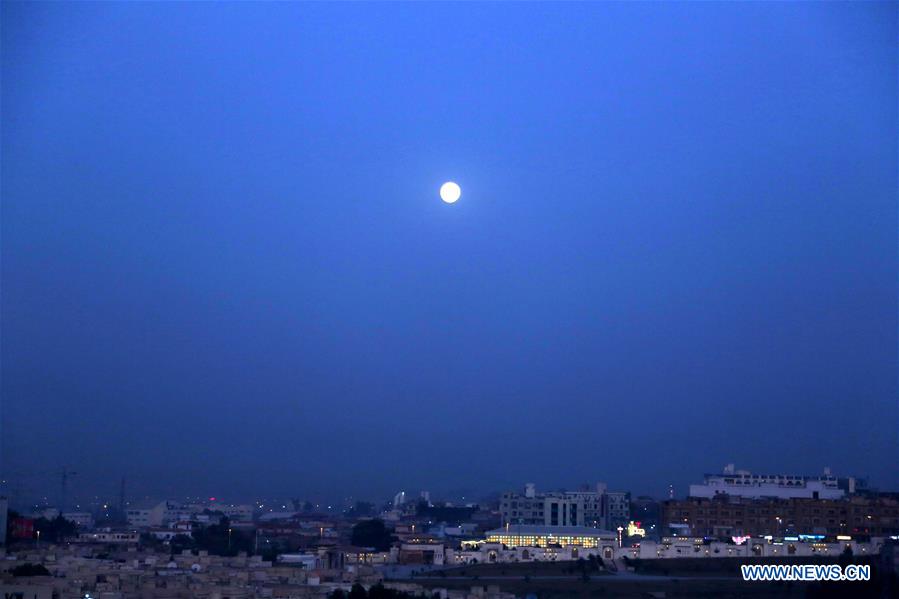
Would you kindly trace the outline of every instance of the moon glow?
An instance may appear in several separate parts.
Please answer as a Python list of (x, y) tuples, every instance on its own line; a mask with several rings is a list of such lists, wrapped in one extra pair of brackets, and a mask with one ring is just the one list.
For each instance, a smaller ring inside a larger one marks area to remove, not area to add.
[(450, 181), (442, 185), (439, 192), (441, 199), (446, 203), (451, 204), (456, 202), (461, 197), (461, 189), (459, 185), (454, 182)]

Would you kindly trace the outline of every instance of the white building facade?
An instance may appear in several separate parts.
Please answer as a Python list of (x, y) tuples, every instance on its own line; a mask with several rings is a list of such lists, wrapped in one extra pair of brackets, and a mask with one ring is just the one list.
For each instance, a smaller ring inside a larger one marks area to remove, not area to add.
[(842, 499), (846, 493), (839, 485), (836, 477), (832, 476), (829, 469), (825, 469), (824, 474), (817, 477), (807, 476), (755, 474), (745, 470), (735, 470), (734, 465), (729, 463), (721, 474), (706, 474), (704, 483), (690, 485), (689, 497), (712, 498), (718, 495), (728, 495), (755, 499), (772, 497), (786, 499), (794, 498), (827, 499)]
[(795, 556), (807, 557), (816, 556), (839, 556), (848, 548), (857, 556), (879, 554), (887, 540), (881, 537), (873, 537), (867, 540), (857, 540), (849, 538), (842, 541), (826, 541), (822, 539), (802, 539), (798, 537), (769, 538), (765, 537), (739, 538), (740, 544), (720, 541), (708, 541), (700, 537), (664, 537), (659, 541), (645, 540), (633, 547), (623, 547), (616, 551), (616, 556), (637, 559), (706, 558), (727, 557), (772, 557)]

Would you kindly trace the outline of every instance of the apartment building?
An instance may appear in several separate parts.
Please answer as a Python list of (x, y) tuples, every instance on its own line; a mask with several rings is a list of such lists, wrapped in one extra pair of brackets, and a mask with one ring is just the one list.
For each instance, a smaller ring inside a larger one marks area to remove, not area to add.
[(537, 493), (535, 485), (528, 482), (523, 493), (512, 491), (503, 494), (500, 501), (500, 511), (503, 524), (547, 526), (580, 526), (603, 529), (615, 528), (619, 523), (626, 525), (629, 518), (629, 493), (608, 492), (604, 483), (599, 483), (592, 489), (543, 493)]
[(787, 499), (771, 498), (755, 499), (725, 495), (712, 498), (693, 498), (665, 501), (662, 505), (662, 525), (664, 529), (688, 531), (693, 536), (709, 536), (714, 537), (811, 534), (830, 535), (857, 535), (870, 536), (899, 534), (899, 497), (895, 494), (883, 494), (837, 499), (792, 498)]

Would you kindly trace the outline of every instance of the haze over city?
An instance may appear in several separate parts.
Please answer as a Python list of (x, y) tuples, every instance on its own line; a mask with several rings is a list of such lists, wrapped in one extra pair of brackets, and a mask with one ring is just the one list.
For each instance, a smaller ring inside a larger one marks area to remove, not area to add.
[[(63, 466), (78, 472), (69, 482), (72, 495), (117, 494), (124, 475), (131, 495), (387, 499), (399, 491), (478, 497), (535, 482), (544, 490), (605, 481), (613, 488), (663, 498), (731, 462), (754, 471), (867, 477), (872, 487), (897, 491), (897, 24), (895, 3), (522, 4), (511, 10), (500, 4), (2, 3), (2, 320), (0, 442), (5, 493), (55, 496)], [(440, 186), (452, 180), (462, 188), (458, 202), (441, 202)]]

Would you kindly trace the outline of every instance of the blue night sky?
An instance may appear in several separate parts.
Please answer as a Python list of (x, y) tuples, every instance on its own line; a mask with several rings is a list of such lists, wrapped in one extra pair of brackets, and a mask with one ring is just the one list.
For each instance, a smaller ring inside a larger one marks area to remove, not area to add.
[[(483, 494), (533, 481), (543, 489), (604, 480), (613, 488), (661, 495), (672, 482), (678, 492), (729, 462), (755, 471), (868, 476), (876, 487), (899, 488), (897, 426), (897, 3), (496, 4), (4, 3), (2, 7), (2, 457), (4, 472), (21, 493), (55, 491), (59, 482), (45, 474), (66, 465), (78, 471), (74, 493), (115, 492), (123, 474), (134, 493), (382, 498), (399, 490)], [(448, 179), (463, 187), (459, 203), (443, 205), (436, 191)]]

